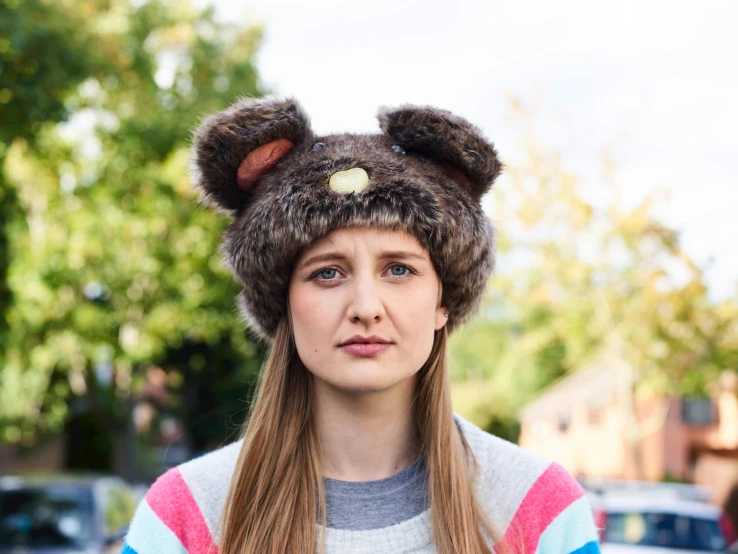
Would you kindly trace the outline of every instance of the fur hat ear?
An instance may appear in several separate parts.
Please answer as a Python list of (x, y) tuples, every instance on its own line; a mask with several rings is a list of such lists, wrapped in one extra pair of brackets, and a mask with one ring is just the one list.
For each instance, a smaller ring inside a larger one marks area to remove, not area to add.
[(407, 105), (396, 108), (381, 108), (378, 117), (382, 131), (409, 152), (415, 151), (434, 159), (478, 201), (491, 187), (494, 181), (501, 171), (502, 166), (493, 145), (486, 140), (479, 129), (465, 120), (447, 111), (429, 107)]
[(248, 203), (254, 188), (265, 174), (295, 146), (313, 137), (309, 121), (297, 102), (293, 99), (257, 98), (241, 99), (227, 109), (206, 119), (195, 133), (194, 142), (194, 180), (205, 201), (231, 212), (241, 211)]

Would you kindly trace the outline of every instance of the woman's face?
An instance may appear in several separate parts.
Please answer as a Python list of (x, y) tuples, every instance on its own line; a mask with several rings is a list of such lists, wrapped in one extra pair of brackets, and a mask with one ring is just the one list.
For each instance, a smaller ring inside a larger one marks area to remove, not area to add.
[(289, 288), (289, 300), (297, 351), (302, 361), (315, 378), (328, 386), (347, 393), (365, 393), (385, 391), (403, 383), (407, 384), (428, 358), (433, 344), (434, 332), (446, 324), (445, 308), (438, 306), (440, 283), (427, 252), (413, 236), (404, 232), (369, 228), (338, 229), (304, 251), (295, 265)]

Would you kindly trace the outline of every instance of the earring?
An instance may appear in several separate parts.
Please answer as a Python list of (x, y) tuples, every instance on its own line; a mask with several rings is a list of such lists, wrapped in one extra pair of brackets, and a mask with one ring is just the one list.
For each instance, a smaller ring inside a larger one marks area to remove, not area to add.
[(449, 317), (449, 313), (445, 313), (444, 316), (448, 318)]

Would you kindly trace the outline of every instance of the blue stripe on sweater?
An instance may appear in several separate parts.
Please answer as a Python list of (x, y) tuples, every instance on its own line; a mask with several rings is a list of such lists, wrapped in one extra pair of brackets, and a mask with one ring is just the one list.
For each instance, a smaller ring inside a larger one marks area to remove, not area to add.
[(176, 536), (156, 514), (149, 505), (146, 499), (140, 502), (130, 526), (126, 541), (134, 554), (187, 554), (187, 550)]
[(545, 554), (554, 552), (563, 553), (588, 553), (587, 547), (590, 542), (597, 540), (597, 533), (594, 523), (591, 508), (587, 498), (583, 496), (571, 504), (559, 514), (540, 536), (537, 550), (537, 554)]
[(124, 546), (122, 551), (121, 554), (138, 554), (137, 552), (126, 543)]
[(600, 550), (599, 545), (597, 541), (591, 541), (580, 548), (572, 552), (571, 554), (600, 554)]

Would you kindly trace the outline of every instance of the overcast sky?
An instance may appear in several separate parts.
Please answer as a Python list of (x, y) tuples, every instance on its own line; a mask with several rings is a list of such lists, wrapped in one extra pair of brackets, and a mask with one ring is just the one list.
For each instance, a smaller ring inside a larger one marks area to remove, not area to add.
[(541, 99), (536, 133), (561, 152), (566, 165), (586, 177), (596, 195), (601, 153), (609, 145), (618, 142), (616, 179), (631, 203), (657, 188), (669, 191), (656, 213), (670, 225), (682, 231), (685, 247), (701, 264), (714, 259), (707, 276), (716, 298), (735, 292), (738, 281), (738, 180), (734, 163), (738, 150), (738, 60), (734, 27), (738, 17), (738, 1), (639, 0), (596, 1), (588, 0), (458, 0), (442, 2), (431, 0), (357, 2), (345, 0), (215, 0), (221, 18), (240, 23), (264, 25), (265, 38), (257, 60), (263, 84), (278, 94), (298, 97), (310, 115), (316, 133), (377, 131), (375, 115), (378, 106), (405, 103), (431, 104), (454, 111), (476, 123), (497, 146), (503, 159), (515, 160), (523, 127), (509, 117), (509, 93), (529, 102)]

